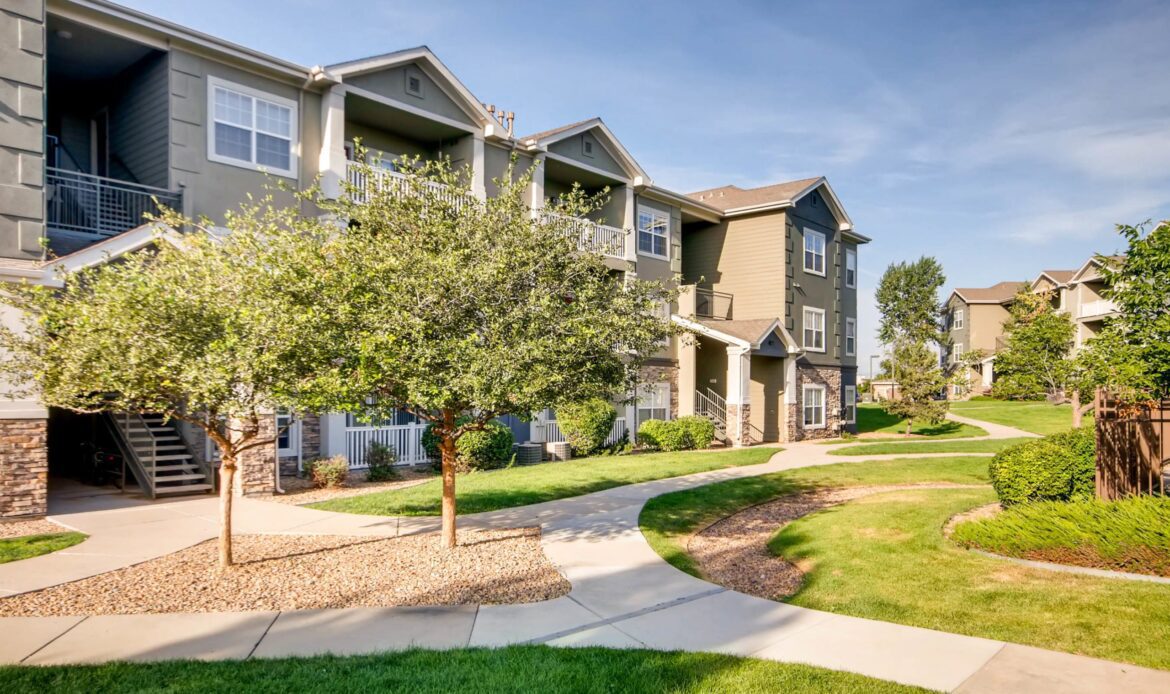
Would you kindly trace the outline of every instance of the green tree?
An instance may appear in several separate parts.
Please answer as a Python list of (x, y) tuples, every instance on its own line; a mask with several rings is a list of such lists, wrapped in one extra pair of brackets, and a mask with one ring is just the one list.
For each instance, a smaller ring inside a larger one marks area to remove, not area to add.
[[(321, 253), (330, 240), (312, 235), (313, 224), (297, 229), (292, 216), (265, 199), (240, 216), (228, 216), (228, 235), (207, 233), (198, 225), (189, 233), (166, 232), (154, 252), (140, 252), (60, 278), (64, 286), (12, 286), (2, 300), (24, 312), (21, 326), (0, 329), (0, 344), (10, 354), (0, 367), (10, 381), (23, 383), (47, 405), (85, 413), (156, 413), (197, 426), (218, 446), (220, 453), (220, 568), (232, 565), (232, 497), (239, 456), (248, 450), (273, 443), (276, 433), (267, 424), (275, 407), (299, 407), (298, 384), (311, 378), (333, 344), (316, 317), (296, 308), (295, 298), (317, 293)], [(178, 228), (182, 221), (172, 214), (168, 220)]]
[(939, 341), (938, 312), (938, 291), (946, 281), (943, 269), (936, 259), (925, 256), (913, 262), (900, 262), (889, 266), (883, 275), (876, 291), (876, 301), (881, 315), (878, 336), (882, 343), (891, 345), (903, 338), (921, 342)]
[(1009, 308), (1009, 318), (1003, 323), (1005, 347), (996, 356), (995, 367), (997, 378), (994, 388), (997, 397), (1020, 398), (1045, 393), (1052, 397), (1062, 397), (1068, 385), (1073, 369), (1071, 355), (1074, 342), (1075, 327), (1068, 314), (1054, 309), (1047, 296), (1022, 288), (1016, 295)]
[[(442, 457), (442, 541), (447, 548), (456, 545), (455, 443), (468, 432), (482, 429), (494, 418), (507, 414), (526, 416), (564, 402), (603, 398), (633, 392), (640, 366), (675, 331), (662, 315), (663, 306), (677, 295), (660, 283), (631, 279), (609, 269), (600, 253), (579, 251), (579, 241), (593, 239), (592, 231), (578, 219), (597, 209), (603, 200), (575, 189), (537, 215), (524, 202), (531, 174), (511, 169), (495, 183), (499, 193), (485, 201), (468, 196), (464, 176), (442, 163), (398, 162), (404, 177), (361, 189), (348, 185), (338, 199), (313, 201), (332, 218), (349, 220), (330, 275), (334, 283), (326, 300), (332, 311), (348, 313), (347, 355), (319, 390), (325, 403), (378, 414), (403, 409), (433, 423)], [(381, 173), (376, 166), (359, 165), (355, 180), (377, 181)]]
[(1124, 399), (1135, 401), (1151, 398), (1157, 387), (1156, 380), (1144, 361), (1142, 350), (1129, 342), (1121, 331), (1115, 326), (1107, 326), (1101, 333), (1087, 341), (1072, 360), (1068, 383), (1072, 396), (1073, 417), (1072, 426), (1077, 428), (1081, 427), (1083, 416), (1093, 409), (1095, 402), (1095, 391), (1098, 387), (1107, 388)]
[(939, 422), (943, 420), (950, 404), (940, 397), (950, 381), (940, 368), (938, 356), (925, 341), (902, 337), (895, 342), (891, 356), (892, 374), (899, 387), (899, 397), (883, 402), (883, 409), (892, 414), (906, 419), (906, 435), (909, 437), (914, 421)]
[(1103, 264), (1101, 273), (1107, 284), (1106, 296), (1116, 304), (1119, 314), (1109, 322), (1124, 342), (1133, 348), (1153, 382), (1156, 396), (1170, 395), (1170, 222), (1162, 221), (1151, 229), (1149, 223), (1136, 226), (1118, 225), (1117, 229), (1128, 245), (1124, 258), (1099, 257)]

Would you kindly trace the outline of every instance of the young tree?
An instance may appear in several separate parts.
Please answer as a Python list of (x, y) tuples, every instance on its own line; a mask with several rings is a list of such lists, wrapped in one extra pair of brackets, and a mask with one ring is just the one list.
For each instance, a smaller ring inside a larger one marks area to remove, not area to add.
[(1104, 264), (1100, 272), (1108, 285), (1106, 296), (1116, 304), (1119, 313), (1111, 322), (1125, 343), (1133, 348), (1153, 380), (1155, 395), (1163, 396), (1170, 395), (1170, 221), (1162, 221), (1149, 230), (1149, 223), (1137, 226), (1119, 225), (1116, 230), (1129, 244), (1123, 259), (1100, 257)]
[(1062, 397), (1068, 385), (1072, 370), (1071, 352), (1073, 347), (1075, 326), (1068, 314), (1055, 310), (1046, 296), (1023, 287), (1016, 295), (1009, 308), (1009, 318), (1004, 322), (1005, 346), (996, 356), (995, 368), (997, 375), (995, 389), (997, 396), (1009, 398), (1027, 397), (1043, 392), (1054, 398)]
[[(493, 419), (506, 414), (526, 416), (565, 401), (580, 401), (634, 391), (640, 366), (674, 331), (661, 309), (677, 294), (656, 282), (633, 280), (609, 269), (601, 253), (580, 251), (578, 243), (596, 244), (592, 226), (580, 220), (601, 202), (576, 190), (537, 215), (524, 202), (531, 175), (510, 170), (496, 183), (497, 195), (482, 201), (469, 196), (462, 176), (444, 164), (403, 161), (397, 166), (404, 176), (388, 180), (386, 185), (350, 186), (335, 200), (315, 200), (330, 216), (349, 221), (332, 271), (331, 310), (349, 312), (351, 352), (339, 363), (336, 377), (322, 391), (351, 409), (364, 408), (373, 415), (401, 409), (434, 423), (442, 459), (442, 542), (449, 548), (456, 544), (455, 443), (468, 432), (482, 429)], [(359, 165), (357, 180), (378, 181), (381, 174), (377, 167)]]
[(913, 341), (926, 342), (939, 340), (938, 314), (938, 291), (946, 281), (943, 269), (936, 259), (925, 256), (913, 262), (900, 262), (889, 266), (881, 278), (876, 293), (877, 306), (881, 314), (878, 336), (882, 343), (890, 345), (905, 337)]
[(1097, 387), (1108, 388), (1125, 399), (1135, 401), (1151, 398), (1157, 389), (1156, 380), (1142, 359), (1142, 350), (1128, 342), (1122, 332), (1116, 326), (1110, 325), (1086, 343), (1071, 362), (1068, 386), (1072, 394), (1072, 427), (1079, 428), (1082, 424), (1082, 419), (1094, 406), (1094, 394)]
[(891, 359), (893, 377), (899, 387), (899, 397), (885, 402), (882, 407), (888, 412), (906, 419), (906, 436), (910, 435), (914, 421), (941, 422), (948, 409), (948, 401), (939, 397), (950, 382), (940, 367), (938, 357), (925, 341), (902, 337), (894, 343)]
[[(186, 234), (163, 232), (154, 252), (143, 251), (63, 277), (63, 287), (13, 286), (2, 299), (23, 311), (23, 326), (0, 329), (0, 344), (9, 354), (0, 369), (13, 382), (24, 382), (45, 404), (83, 413), (147, 413), (187, 422), (204, 431), (221, 451), (219, 567), (232, 566), (232, 496), (238, 460), (245, 451), (272, 443), (277, 433), (264, 425), (276, 406), (296, 406), (299, 382), (311, 376), (317, 362), (329, 363), (321, 350), (333, 348), (316, 319), (289, 302), (290, 297), (312, 295), (321, 268), (320, 251), (327, 241), (293, 229), (292, 218), (266, 202), (240, 217), (228, 217), (229, 235), (207, 233), (198, 227)], [(171, 214), (168, 220), (178, 228), (181, 220)]]

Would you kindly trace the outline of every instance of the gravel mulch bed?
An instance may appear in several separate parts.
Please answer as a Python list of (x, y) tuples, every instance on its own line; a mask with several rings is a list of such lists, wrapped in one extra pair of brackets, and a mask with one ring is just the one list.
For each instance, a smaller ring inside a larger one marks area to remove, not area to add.
[(783, 497), (752, 507), (714, 523), (693, 536), (687, 545), (687, 551), (695, 560), (704, 577), (713, 582), (738, 591), (770, 599), (778, 600), (796, 594), (803, 581), (803, 572), (798, 566), (768, 552), (767, 542), (777, 530), (791, 522), (822, 509), (874, 494), (904, 490), (938, 488), (968, 488), (972, 485), (938, 484), (879, 486), (822, 490)]
[(568, 594), (570, 585), (543, 555), (538, 527), (502, 530), (460, 530), (460, 546), (450, 551), (440, 548), (437, 533), (378, 540), (340, 536), (298, 536), (244, 535), (235, 537), (234, 550), (237, 566), (222, 575), (216, 570), (217, 546), (213, 540), (145, 563), (39, 591), (0, 599), (0, 616), (36, 616), (210, 612), (325, 608), (471, 604), (508, 604), (541, 601)]
[(296, 477), (281, 477), (281, 485), (286, 493), (266, 497), (266, 501), (295, 505), (301, 505), (334, 499), (358, 496), (374, 492), (398, 489), (418, 485), (436, 476), (432, 471), (403, 469), (400, 473), (401, 479), (378, 482), (367, 482), (365, 471), (350, 472), (345, 486), (332, 488), (315, 488), (309, 480)]
[(23, 520), (0, 522), (0, 539), (6, 539), (34, 535), (52, 534), (69, 532), (69, 529), (45, 519), (37, 519), (33, 520)]

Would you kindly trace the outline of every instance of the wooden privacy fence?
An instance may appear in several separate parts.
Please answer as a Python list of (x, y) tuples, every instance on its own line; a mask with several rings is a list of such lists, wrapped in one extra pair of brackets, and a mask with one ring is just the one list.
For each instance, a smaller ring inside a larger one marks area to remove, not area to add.
[(1095, 405), (1096, 437), (1096, 494), (1098, 498), (1108, 500), (1136, 494), (1164, 494), (1166, 467), (1170, 462), (1170, 400), (1135, 403), (1124, 402), (1111, 393), (1098, 388)]

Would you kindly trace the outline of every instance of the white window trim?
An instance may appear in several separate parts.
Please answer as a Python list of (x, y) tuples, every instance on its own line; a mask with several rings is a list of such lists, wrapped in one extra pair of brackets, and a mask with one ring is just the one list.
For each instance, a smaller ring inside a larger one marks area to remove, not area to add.
[(965, 325), (965, 313), (963, 309), (957, 309), (953, 311), (951, 323), (951, 331), (956, 330), (963, 329)]
[[(806, 430), (815, 430), (827, 428), (827, 390), (826, 386), (819, 384), (805, 384), (802, 389), (801, 405), (800, 412), (802, 428)], [(807, 393), (812, 390), (816, 390), (820, 392), (820, 397), (821, 423), (809, 425), (805, 423), (805, 411), (807, 408)]]
[[(300, 141), (299, 142), (298, 107), (295, 101), (209, 75), (207, 79), (208, 86), (206, 107), (207, 157), (209, 161), (251, 170), (265, 172), (289, 178), (298, 178)], [(256, 163), (255, 122), (256, 109), (253, 103), (252, 151), (253, 161), (249, 162), (217, 154), (215, 150), (215, 88), (221, 88), (290, 109), (290, 156), (288, 169), (279, 169)]]
[[(846, 356), (856, 356), (856, 351), (857, 332), (856, 329), (856, 319), (852, 318), (845, 318), (845, 330), (844, 343)], [(850, 342), (851, 338), (854, 344), (850, 350)]]
[[(663, 260), (669, 260), (671, 241), (671, 216), (669, 211), (659, 209), (654, 207), (642, 205), (638, 205), (635, 215), (635, 237), (634, 241), (637, 254), (640, 255)], [(640, 227), (640, 217), (643, 212), (653, 215), (658, 215), (666, 217), (666, 231), (663, 236), (666, 253), (662, 255), (641, 250), (640, 236), (643, 232)]]
[[(802, 252), (802, 266), (805, 273), (820, 276), (826, 278), (828, 247), (826, 234), (806, 227), (803, 231)], [(822, 265), (822, 270), (818, 271), (812, 268), (807, 265), (808, 241), (810, 237), (815, 237), (820, 238), (822, 247), (821, 253)]]
[[(826, 353), (827, 349), (827, 332), (826, 313), (824, 309), (806, 306), (802, 311), (802, 321), (801, 330), (802, 346), (806, 352)], [(807, 313), (812, 312), (819, 314), (821, 318), (821, 347), (819, 348), (805, 344), (806, 332), (808, 328)]]
[(282, 413), (278, 412), (275, 416), (275, 427), (279, 430), (282, 419), (288, 419), (288, 425), (283, 434), (287, 435), (289, 447), (280, 447), (279, 442), (280, 434), (278, 434), (277, 444), (277, 453), (278, 457), (289, 457), (297, 455), (297, 429), (299, 426), (299, 420), (290, 413)]
[[(664, 412), (663, 421), (671, 421), (671, 401), (672, 397), (671, 386), (670, 382), (656, 382), (654, 383), (643, 384), (640, 388), (644, 394), (638, 398), (635, 408), (636, 427), (641, 425), (641, 423), (650, 419), (654, 419), (654, 417), (642, 418), (641, 414), (643, 410), (649, 410), (662, 409)], [(644, 407), (642, 402), (643, 398), (652, 399), (653, 395), (651, 389), (657, 390), (661, 389), (665, 396), (664, 405), (661, 407)]]
[(951, 363), (958, 364), (964, 352), (964, 347), (963, 343), (954, 343), (951, 350)]
[(845, 413), (844, 422), (850, 424), (856, 423), (856, 405), (857, 401), (856, 386), (844, 386), (844, 398), (843, 409)]
[[(847, 248), (845, 254), (845, 286), (848, 288), (856, 288), (857, 284), (857, 249)], [(850, 270), (852, 270), (853, 276), (853, 282), (849, 281)]]

